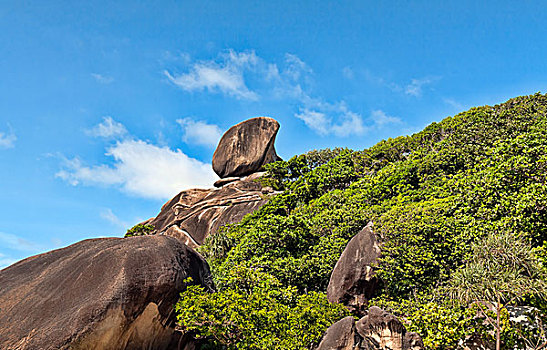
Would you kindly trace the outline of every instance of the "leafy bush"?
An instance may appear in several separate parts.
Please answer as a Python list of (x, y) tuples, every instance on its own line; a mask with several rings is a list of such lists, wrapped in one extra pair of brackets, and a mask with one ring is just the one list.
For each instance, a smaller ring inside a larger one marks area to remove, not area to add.
[[(267, 299), (269, 289), (282, 294), (290, 290), (293, 297), (325, 292), (331, 271), (348, 241), (369, 221), (373, 221), (375, 230), (383, 239), (382, 258), (376, 269), (384, 284), (379, 298), (385, 303), (401, 303), (400, 314), (413, 321), (411, 328), (426, 336), (429, 348), (454, 348), (456, 339), (475, 333), (475, 328), (464, 322), (464, 311), (452, 309), (432, 297), (439, 287), (448, 284), (456, 270), (474, 253), (470, 246), (493, 232), (513, 232), (531, 244), (545, 260), (547, 235), (547, 95), (537, 94), (513, 99), (501, 105), (475, 108), (431, 125), (415, 135), (385, 140), (364, 151), (341, 149), (297, 156), (285, 162), (277, 162), (266, 166), (267, 175), (263, 182), (282, 191), (256, 212), (245, 217), (240, 223), (229, 226), (210, 236), (201, 250), (211, 265), (218, 291), (209, 313), (223, 315), (220, 299), (248, 296), (249, 278), (233, 278), (233, 271), (257, 271), (259, 280), (275, 281), (274, 286), (252, 291), (265, 303), (284, 304), (278, 299)], [(210, 335), (214, 327), (199, 321), (197, 314), (187, 313), (181, 321), (188, 327), (199, 324), (198, 334)], [(417, 295), (423, 295), (425, 314), (420, 313), (418, 306), (411, 306)], [(237, 329), (246, 329), (244, 318), (231, 321)], [(235, 314), (248, 312), (242, 304), (239, 309), (230, 311)], [(321, 299), (314, 299), (314, 308), (322, 309)], [(441, 315), (445, 312), (454, 312), (455, 318)], [(540, 299), (529, 301), (535, 306), (540, 306)], [(257, 326), (256, 332), (262, 332), (266, 326)], [(287, 326), (282, 320), (279, 329)], [(188, 297), (186, 307), (192, 306)], [(276, 337), (272, 332), (267, 337)]]
[(284, 287), (273, 276), (252, 270), (240, 268), (232, 272), (230, 277), (232, 286), (213, 293), (208, 293), (200, 286), (191, 286), (181, 294), (181, 298), (176, 307), (179, 325), (185, 330), (197, 334), (197, 338), (206, 339), (213, 347), (232, 349), (288, 349), (306, 349), (310, 346), (318, 344), (325, 329), (340, 318), (349, 314), (341, 305), (330, 304), (323, 293), (312, 292), (299, 295), (294, 287)]
[(129, 229), (128, 229), (125, 235), (125, 237), (139, 236), (148, 235), (152, 233), (155, 229), (156, 228), (152, 225), (146, 224), (138, 224)]

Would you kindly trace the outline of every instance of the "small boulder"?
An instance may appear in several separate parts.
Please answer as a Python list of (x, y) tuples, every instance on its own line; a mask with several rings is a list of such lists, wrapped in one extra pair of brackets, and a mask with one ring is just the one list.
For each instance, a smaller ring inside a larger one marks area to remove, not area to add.
[(354, 339), (355, 337), (355, 320), (352, 316), (348, 316), (338, 321), (328, 328), (322, 340), (317, 349), (318, 350), (353, 350), (355, 343)]
[(251, 174), (260, 170), (263, 165), (280, 160), (276, 153), (274, 146), (276, 135), (280, 127), (278, 122), (271, 118), (265, 117), (257, 117), (242, 122), (230, 128), (222, 137), (214, 153), (212, 163), (213, 169), (218, 176), (222, 178), (231, 177), (239, 177)]
[(361, 337), (370, 347), (382, 349), (403, 350), (404, 349), (404, 341), (406, 330), (402, 323), (393, 315), (377, 307), (371, 307), (368, 312), (368, 314), (360, 319), (355, 326), (357, 332)]
[(106, 238), (85, 240), (66, 247), (28, 258), (0, 271), (0, 349), (101, 349), (108, 350), (131, 349), (168, 349), (174, 333), (174, 306), (181, 292), (186, 288), (185, 279), (189, 277), (211, 290), (212, 284), (208, 266), (202, 257), (175, 238), (163, 236), (141, 236), (122, 239), (118, 238)]
[(354, 318), (349, 316), (335, 323), (328, 328), (317, 350), (423, 350), (424, 348), (422, 340), (418, 334), (413, 332), (407, 333), (403, 324), (393, 315), (377, 307), (371, 307), (366, 314), (366, 315), (356, 322)]
[(350, 240), (335, 266), (331, 275), (327, 289), (327, 297), (330, 302), (343, 304), (353, 313), (361, 316), (366, 309), (367, 303), (374, 295), (379, 285), (379, 281), (374, 272), (373, 265), (377, 263), (380, 256), (380, 247), (376, 235), (372, 229), (372, 223), (370, 223), (365, 227)]

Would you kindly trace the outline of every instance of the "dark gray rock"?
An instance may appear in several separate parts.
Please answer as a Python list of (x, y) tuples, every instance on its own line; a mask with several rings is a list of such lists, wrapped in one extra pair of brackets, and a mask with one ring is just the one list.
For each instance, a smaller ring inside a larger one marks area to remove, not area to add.
[(420, 350), (425, 348), (423, 341), (419, 334), (415, 332), (407, 332), (404, 338), (404, 349), (413, 350)]
[(393, 315), (377, 307), (371, 307), (368, 312), (368, 314), (357, 321), (355, 327), (357, 332), (370, 349), (377, 349), (406, 350), (404, 347), (404, 339), (406, 330), (402, 323)]
[(372, 223), (370, 223), (350, 240), (334, 268), (330, 278), (327, 290), (327, 296), (329, 300), (334, 303), (340, 303), (346, 306), (353, 313), (357, 315), (362, 315), (366, 309), (367, 303), (374, 295), (379, 285), (379, 281), (374, 272), (373, 265), (377, 263), (380, 256), (380, 247), (375, 234), (372, 229)]
[(338, 321), (328, 328), (322, 340), (317, 349), (318, 350), (353, 350), (355, 345), (355, 320), (352, 316), (348, 316)]
[(85, 240), (64, 248), (28, 258), (0, 271), (0, 349), (7, 349), (158, 349), (166, 349), (171, 341), (174, 330), (174, 305), (185, 286), (184, 280), (188, 277), (210, 289), (212, 284), (208, 266), (201, 256), (175, 238), (163, 236), (141, 236), (122, 239), (118, 238), (106, 238)]
[(274, 146), (276, 135), (279, 129), (279, 123), (272, 118), (262, 117), (257, 117), (242, 122), (230, 128), (222, 137), (214, 153), (212, 163), (214, 172), (222, 178), (246, 176), (260, 170), (263, 165), (280, 160), (276, 153)]
[(162, 234), (175, 237), (191, 247), (196, 247), (202, 244), (208, 235), (216, 233), (221, 226), (241, 221), (246, 214), (253, 212), (266, 203), (265, 190), (256, 180), (261, 174), (256, 173), (237, 181), (228, 183), (219, 188), (205, 189), (192, 189), (181, 192), (163, 206), (158, 216), (145, 222), (155, 227), (153, 234)]
[(240, 180), (240, 177), (230, 177), (226, 178), (223, 178), (216, 181), (213, 185), (218, 188), (219, 187), (221, 187), (232, 182)]
[(317, 350), (424, 350), (423, 341), (417, 333), (407, 333), (403, 324), (393, 315), (377, 307), (371, 307), (368, 311), (366, 315), (356, 322), (353, 317), (347, 317), (333, 324), (326, 332)]

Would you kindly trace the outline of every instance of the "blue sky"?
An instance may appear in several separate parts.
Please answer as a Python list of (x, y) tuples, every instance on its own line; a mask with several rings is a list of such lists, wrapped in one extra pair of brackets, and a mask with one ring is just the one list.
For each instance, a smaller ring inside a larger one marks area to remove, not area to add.
[(337, 146), (363, 149), (382, 139), (417, 132), (430, 123), (474, 106), (500, 103), (511, 97), (547, 91), (547, 4), (543, 1), (248, 1), (0, 1), (0, 268), (24, 257), (93, 237), (122, 235), (128, 227), (157, 214), (162, 204), (181, 190), (194, 187), (210, 187), (216, 178), (209, 165), (218, 139), (227, 128), (250, 117), (265, 115), (277, 119), (281, 125), (275, 148), (284, 159), (314, 149)]

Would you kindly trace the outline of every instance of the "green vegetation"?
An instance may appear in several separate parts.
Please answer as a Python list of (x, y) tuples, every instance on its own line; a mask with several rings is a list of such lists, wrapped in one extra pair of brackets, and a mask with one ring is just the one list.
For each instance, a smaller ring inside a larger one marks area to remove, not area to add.
[[(490, 325), (496, 330), (496, 350), (501, 349), (501, 314), (506, 306), (525, 297), (547, 295), (547, 281), (546, 274), (541, 265), (537, 256), (535, 256), (530, 246), (510, 233), (505, 233), (499, 234), (490, 234), (484, 239), (473, 244), (470, 257), (463, 267), (457, 270), (453, 275), (450, 281), (450, 290), (456, 299), (461, 300), (467, 304), (475, 303)], [(487, 311), (489, 306), (495, 311), (495, 319), (490, 318)]]
[(138, 224), (129, 229), (128, 229), (124, 237), (140, 236), (147, 235), (151, 234), (154, 230), (156, 228), (152, 225), (146, 224)]
[[(211, 236), (201, 250), (211, 265), (217, 289), (216, 293), (206, 294), (195, 287), (182, 294), (178, 307), (180, 326), (210, 340), (213, 346), (237, 349), (271, 349), (273, 344), (283, 344), (282, 349), (305, 349), (316, 343), (327, 326), (345, 315), (340, 309), (326, 303), (324, 295), (331, 271), (349, 239), (370, 221), (374, 221), (374, 229), (383, 238), (382, 258), (376, 270), (384, 285), (379, 296), (370, 303), (387, 308), (408, 322), (408, 328), (421, 334), (428, 349), (454, 349), (460, 339), (476, 334), (482, 337), (491, 337), (491, 327), (476, 316), (478, 309), (467, 310), (466, 304), (452, 299), (446, 288), (455, 284), (477, 256), (481, 243), (500, 232), (508, 232), (520, 243), (534, 248), (530, 254), (538, 270), (545, 269), (547, 245), (547, 95), (535, 95), (513, 99), (501, 105), (475, 108), (431, 125), (415, 135), (389, 139), (363, 151), (342, 149), (315, 151), (266, 166), (268, 174), (263, 183), (282, 191), (255, 213)], [(500, 313), (500, 335), (502, 345), (509, 346), (523, 342), (504, 308)], [(545, 314), (544, 292), (534, 298), (524, 291), (520, 300)]]
[(300, 295), (294, 287), (284, 287), (271, 275), (247, 269), (237, 269), (232, 272), (232, 281), (239, 284), (211, 294), (199, 286), (190, 286), (176, 306), (179, 323), (188, 331), (194, 332), (198, 338), (209, 338), (209, 346), (214, 348), (241, 349), (304, 349), (311, 345), (318, 345), (324, 330), (335, 321), (349, 314), (341, 305), (329, 303), (324, 294), (315, 292)]

